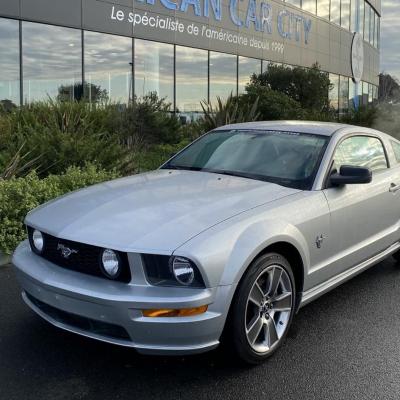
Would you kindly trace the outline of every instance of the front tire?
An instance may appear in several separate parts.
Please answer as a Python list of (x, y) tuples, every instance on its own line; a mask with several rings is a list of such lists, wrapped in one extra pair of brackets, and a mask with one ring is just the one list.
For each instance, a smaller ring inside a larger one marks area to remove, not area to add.
[(228, 336), (235, 352), (241, 360), (249, 364), (257, 364), (261, 363), (271, 356), (281, 345), (287, 333), (293, 318), (295, 307), (296, 290), (294, 276), (290, 264), (282, 255), (275, 253), (268, 253), (257, 258), (252, 264), (242, 280), (235, 295), (228, 319)]

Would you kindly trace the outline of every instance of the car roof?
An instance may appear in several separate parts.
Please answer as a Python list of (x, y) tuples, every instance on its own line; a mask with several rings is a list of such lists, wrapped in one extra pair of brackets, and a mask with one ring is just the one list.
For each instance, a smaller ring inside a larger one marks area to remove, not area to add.
[[(301, 133), (318, 134), (318, 135), (331, 136), (339, 130), (346, 128), (357, 128), (354, 126), (338, 123), (305, 121), (295, 121), (286, 120), (282, 121), (259, 121), (225, 125), (217, 128), (214, 130), (261, 130), (280, 131)], [(359, 129), (365, 130), (365, 128), (356, 127)]]

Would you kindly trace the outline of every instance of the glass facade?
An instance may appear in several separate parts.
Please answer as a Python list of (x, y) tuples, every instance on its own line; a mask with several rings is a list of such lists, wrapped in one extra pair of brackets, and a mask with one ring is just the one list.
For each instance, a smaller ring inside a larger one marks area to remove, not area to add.
[(330, 0), (330, 21), (338, 25), (340, 25), (341, 22), (340, 17), (341, 4), (341, 0)]
[(0, 18), (0, 99), (0, 103), (7, 107), (19, 106), (20, 102), (20, 65), (19, 42), (19, 22), (17, 21)]
[(303, 10), (307, 11), (313, 14), (316, 14), (317, 4), (317, 0), (303, 0), (302, 2), (302, 6)]
[(167, 102), (173, 104), (174, 100), (174, 45), (136, 39), (134, 43), (134, 52), (135, 56), (134, 60), (135, 80), (135, 96), (142, 97), (151, 93), (157, 93), (159, 97), (166, 99)]
[(223, 53), (214, 52), (210, 52), (209, 59), (209, 97), (211, 102), (214, 103), (217, 101), (217, 96), (223, 99), (228, 97), (231, 95), (237, 95), (237, 56)]
[(238, 89), (239, 93), (243, 93), (246, 85), (250, 82), (250, 77), (254, 74), (261, 74), (261, 61), (257, 59), (250, 58), (239, 56), (238, 59)]
[(317, 3), (317, 14), (318, 16), (326, 19), (329, 20), (330, 10), (330, 0), (318, 0)]
[(85, 98), (95, 103), (107, 100), (114, 102), (127, 103), (131, 97), (132, 69), (132, 40), (128, 38), (113, 35), (91, 32), (84, 32), (84, 41), (85, 89)]
[(208, 101), (208, 51), (180, 46), (176, 46), (176, 109), (181, 113), (199, 112), (202, 111), (200, 103), (202, 100)]
[(338, 109), (340, 114), (344, 113), (348, 110), (349, 106), (349, 79), (348, 77), (340, 76), (339, 79), (339, 90)]
[(341, 0), (340, 12), (341, 18), (341, 27), (348, 30), (350, 29), (350, 0)]
[(27, 22), (22, 22), (22, 52), (23, 74), (23, 98), (25, 103), (29, 103), (33, 101), (44, 101), (50, 98), (56, 98), (72, 100), (79, 99), (82, 95), (82, 31), (74, 29)]
[(331, 83), (331, 88), (329, 94), (329, 98), (332, 109), (333, 107), (335, 110), (339, 110), (339, 75), (334, 74), (330, 73), (329, 75), (329, 79)]
[[(215, 104), (217, 96), (223, 99), (232, 94), (243, 93), (253, 74), (267, 71), (270, 61), (146, 40), (37, 23), (0, 18), (0, 102), (11, 106), (49, 99), (76, 100), (84, 98), (94, 103), (108, 101), (125, 104), (154, 92), (171, 104), (173, 109), (185, 114), (202, 113), (200, 102), (204, 100)], [(285, 0), (290, 4), (301, 8), (307, 12), (329, 20), (347, 30), (359, 31), (369, 45), (379, 49), (379, 36), (380, 18), (373, 7), (365, 0)], [(340, 112), (357, 104), (366, 104), (376, 101), (378, 88), (367, 81), (356, 85), (347, 77), (330, 74), (333, 86), (329, 96), (333, 107)]]
[(286, 3), (289, 3), (295, 6), (300, 8), (301, 6), (301, 0), (285, 0)]

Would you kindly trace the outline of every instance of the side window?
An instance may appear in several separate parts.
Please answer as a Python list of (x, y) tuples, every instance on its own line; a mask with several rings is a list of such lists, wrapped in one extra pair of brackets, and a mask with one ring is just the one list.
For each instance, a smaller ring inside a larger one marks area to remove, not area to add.
[(380, 140), (376, 138), (365, 136), (353, 136), (340, 143), (335, 152), (334, 157), (334, 168), (339, 172), (341, 165), (347, 165), (365, 167), (369, 168), (373, 171), (377, 171), (388, 168), (387, 161), (383, 146)]
[(400, 163), (400, 143), (393, 141), (391, 141), (391, 145), (395, 156), (395, 158), (398, 163)]

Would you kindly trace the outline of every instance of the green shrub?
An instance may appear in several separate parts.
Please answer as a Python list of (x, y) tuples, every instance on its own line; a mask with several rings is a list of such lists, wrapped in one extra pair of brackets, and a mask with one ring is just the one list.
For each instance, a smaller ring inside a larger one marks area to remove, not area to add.
[(111, 134), (107, 126), (112, 118), (115, 111), (111, 108), (90, 108), (82, 103), (47, 102), (49, 103), (38, 103), (22, 107), (10, 113), (0, 115), (0, 172), (7, 167), (23, 145), (24, 154), (28, 154), (24, 161), (38, 160), (38, 165), (34, 165), (40, 177), (50, 174), (59, 174), (63, 172), (70, 166), (83, 166), (88, 162), (96, 165), (100, 168), (111, 170), (115, 169), (122, 170), (127, 162), (127, 150), (119, 143), (119, 139), (115, 134)]
[(321, 71), (318, 64), (314, 64), (311, 68), (295, 67), (291, 67), (283, 65), (278, 65), (270, 64), (265, 72), (261, 74), (252, 76), (249, 86), (258, 87), (263, 87), (286, 95), (298, 103), (301, 108), (321, 112), (329, 111), (330, 105), (328, 93), (332, 86), (330, 82), (328, 74)]
[(143, 172), (157, 169), (159, 167), (174, 155), (190, 143), (190, 139), (185, 139), (180, 142), (174, 145), (169, 144), (157, 145), (150, 146), (147, 150), (139, 153), (135, 161), (136, 171), (139, 172)]
[(373, 127), (374, 123), (378, 116), (378, 109), (372, 105), (362, 106), (357, 109), (350, 109), (347, 114), (344, 115), (340, 118), (341, 122), (348, 124), (359, 126), (368, 127)]
[(122, 173), (131, 173), (135, 171), (135, 155), (146, 147), (165, 143), (174, 145), (182, 140), (182, 126), (178, 118), (170, 112), (170, 104), (159, 98), (153, 93), (127, 106), (119, 104), (90, 104), (83, 102), (48, 101), (31, 104), (8, 112), (0, 111), (0, 175), (12, 164), (15, 157), (23, 146), (25, 164), (33, 160), (40, 160), (35, 167), (40, 177), (62, 173), (70, 166), (83, 166), (88, 162), (96, 165), (101, 169), (111, 170), (115, 169)]
[(110, 120), (110, 131), (116, 133), (122, 142), (129, 147), (140, 145), (150, 145), (167, 143), (174, 144), (180, 141), (181, 137), (181, 124), (177, 116), (171, 111), (171, 104), (162, 99), (158, 98), (157, 93), (152, 93), (141, 98), (135, 100), (135, 102), (114, 115), (114, 118)]
[(0, 180), (0, 250), (6, 254), (10, 254), (14, 249), (18, 243), (26, 237), (25, 229), (23, 223), (25, 217), (28, 212), (43, 203), (68, 192), (97, 183), (112, 179), (117, 177), (117, 173), (98, 169), (96, 166), (88, 164), (84, 168), (72, 167), (68, 168), (66, 172), (60, 175), (51, 175), (41, 180), (34, 171), (30, 172), (27, 176), (19, 178), (13, 178), (9, 180)]
[(200, 122), (203, 126), (205, 131), (208, 131), (224, 125), (236, 123), (255, 121), (258, 119), (260, 113), (258, 111), (258, 97), (254, 98), (251, 102), (240, 102), (239, 97), (231, 95), (224, 101), (217, 95), (217, 101), (215, 106), (211, 103), (204, 101), (200, 103), (204, 114)]
[(257, 112), (258, 112), (258, 120), (272, 120), (295, 119), (302, 119), (303, 112), (299, 103), (287, 95), (283, 93), (273, 90), (265, 86), (251, 84), (246, 87), (246, 93), (240, 96), (240, 106), (244, 107), (248, 104), (254, 104), (258, 100)]

